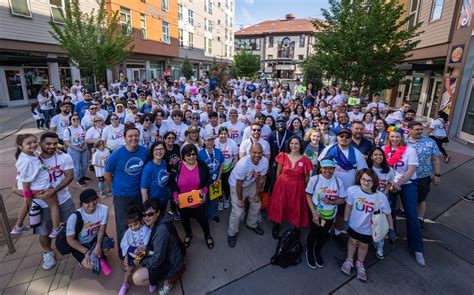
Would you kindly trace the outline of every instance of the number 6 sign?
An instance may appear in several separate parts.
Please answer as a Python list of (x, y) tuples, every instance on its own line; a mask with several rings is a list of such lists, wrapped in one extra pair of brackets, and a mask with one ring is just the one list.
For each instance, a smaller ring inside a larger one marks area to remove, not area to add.
[(192, 191), (184, 193), (182, 193), (178, 195), (179, 201), (179, 206), (180, 208), (184, 208), (192, 206), (199, 204), (203, 202), (203, 200), (200, 195), (200, 190), (192, 190)]

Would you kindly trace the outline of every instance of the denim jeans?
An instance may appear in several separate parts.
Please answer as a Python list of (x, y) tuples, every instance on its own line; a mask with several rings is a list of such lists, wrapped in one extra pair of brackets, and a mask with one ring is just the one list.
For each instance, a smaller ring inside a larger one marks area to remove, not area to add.
[(50, 129), (50, 123), (52, 118), (56, 113), (54, 109), (49, 109), (51, 110), (41, 110), (41, 114), (42, 113), (44, 117), (44, 121), (46, 128)]
[(407, 235), (407, 239), (408, 247), (412, 250), (416, 252), (423, 252), (424, 248), (418, 216), (417, 209), (417, 199), (418, 197), (416, 184), (412, 183), (401, 185), (401, 190), (398, 192), (389, 194), (389, 200), (392, 212), (392, 216), (394, 225), (395, 232), (397, 230), (396, 215), (395, 213), (398, 195), (400, 195), (404, 210), (406, 215)]
[(210, 200), (209, 195), (208, 193), (207, 200), (207, 214), (209, 219), (211, 220), (212, 219), (216, 216), (216, 203), (218, 199)]
[(88, 154), (87, 150), (82, 152), (80, 152), (72, 148), (68, 148), (67, 152), (72, 158), (74, 166), (74, 176), (78, 182), (82, 177), (84, 177), (85, 176), (88, 165)]
[[(134, 196), (113, 196), (113, 202), (115, 214), (117, 241), (121, 241), (125, 232), (128, 228), (127, 221), (126, 222), (127, 216), (127, 212), (130, 206), (135, 205), (142, 206), (142, 198), (141, 194)], [(120, 247), (118, 247), (118, 251), (120, 259), (123, 260), (122, 252)]]

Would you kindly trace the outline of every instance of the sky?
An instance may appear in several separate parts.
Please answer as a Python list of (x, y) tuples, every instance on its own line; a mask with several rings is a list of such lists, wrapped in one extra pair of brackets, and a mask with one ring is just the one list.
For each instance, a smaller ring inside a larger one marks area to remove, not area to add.
[(236, 0), (236, 5), (234, 26), (234, 30), (238, 30), (242, 27), (246, 27), (266, 20), (277, 19), (284, 19), (286, 14), (293, 13), (298, 18), (321, 18), (321, 8), (328, 8), (329, 5), (327, 0)]

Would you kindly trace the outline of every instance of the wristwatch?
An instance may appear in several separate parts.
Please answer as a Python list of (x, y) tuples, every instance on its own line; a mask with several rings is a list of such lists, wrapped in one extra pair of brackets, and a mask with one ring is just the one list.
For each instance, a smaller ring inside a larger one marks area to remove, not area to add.
[(441, 177), (441, 174), (435, 174), (437, 173), (433, 174), (438, 177)]

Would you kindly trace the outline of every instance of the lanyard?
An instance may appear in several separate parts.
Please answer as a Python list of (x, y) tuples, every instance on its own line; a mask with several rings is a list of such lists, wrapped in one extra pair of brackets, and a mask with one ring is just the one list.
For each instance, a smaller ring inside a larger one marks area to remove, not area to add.
[(213, 148), (211, 156), (210, 154), (209, 154), (207, 149), (205, 149), (205, 151), (209, 159), (211, 159), (212, 163), (214, 161), (215, 157), (214, 153), (214, 149)]
[(277, 140), (278, 150), (280, 152), (286, 137), (287, 132), (285, 129), (285, 132), (282, 138), (282, 140), (280, 144), (279, 136), (279, 132), (277, 131), (276, 135), (277, 139), (276, 137)]

